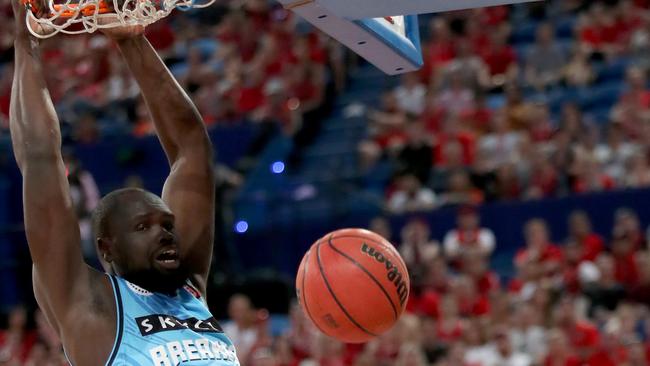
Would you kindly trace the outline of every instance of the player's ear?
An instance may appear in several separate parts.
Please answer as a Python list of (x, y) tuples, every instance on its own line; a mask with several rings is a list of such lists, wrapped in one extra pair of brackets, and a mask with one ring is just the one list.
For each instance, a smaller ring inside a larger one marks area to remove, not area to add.
[(98, 254), (100, 255), (100, 260), (109, 263), (111, 263), (113, 260), (112, 239), (101, 237), (96, 238), (96, 242), (98, 250)]

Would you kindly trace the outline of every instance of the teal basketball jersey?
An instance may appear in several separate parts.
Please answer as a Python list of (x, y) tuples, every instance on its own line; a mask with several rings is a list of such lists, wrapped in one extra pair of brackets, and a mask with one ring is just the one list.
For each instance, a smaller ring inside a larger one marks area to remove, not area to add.
[(118, 277), (109, 276), (112, 283), (118, 312), (117, 317), (117, 332), (114, 346), (106, 366), (117, 366), (240, 366), (233, 345), (209, 311), (196, 289), (189, 284), (178, 290), (176, 296), (169, 296), (157, 293), (152, 293)]

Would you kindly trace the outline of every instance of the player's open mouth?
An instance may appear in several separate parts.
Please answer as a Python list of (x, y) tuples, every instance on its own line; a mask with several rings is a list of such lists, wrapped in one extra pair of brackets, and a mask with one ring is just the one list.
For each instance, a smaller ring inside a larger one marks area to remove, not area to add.
[(179, 263), (179, 258), (178, 251), (173, 248), (169, 248), (161, 251), (155, 258), (156, 262), (157, 262), (165, 267), (176, 267)]

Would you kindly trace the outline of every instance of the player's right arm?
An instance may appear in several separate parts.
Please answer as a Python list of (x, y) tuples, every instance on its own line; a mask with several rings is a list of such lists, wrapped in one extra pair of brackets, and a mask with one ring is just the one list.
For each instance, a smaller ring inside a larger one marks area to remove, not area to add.
[(79, 324), (86, 321), (87, 314), (92, 314), (93, 293), (111, 291), (107, 280), (103, 284), (97, 280), (101, 275), (93, 272), (83, 261), (78, 223), (74, 211), (61, 152), (61, 137), (58, 119), (44, 79), (38, 41), (29, 34), (25, 26), (25, 11), (19, 0), (12, 0), (16, 19), (15, 62), (10, 108), (10, 130), (15, 158), (23, 177), (23, 198), (25, 230), (33, 263), (34, 288), (39, 304), (48, 316), (49, 320), (65, 341)]

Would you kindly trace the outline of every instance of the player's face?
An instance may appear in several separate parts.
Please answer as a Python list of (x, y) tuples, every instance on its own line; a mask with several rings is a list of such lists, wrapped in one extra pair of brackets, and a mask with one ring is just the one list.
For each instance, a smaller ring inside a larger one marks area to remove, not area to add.
[(170, 292), (180, 287), (188, 277), (181, 260), (179, 244), (174, 225), (175, 221), (174, 215), (161, 199), (152, 195), (144, 195), (126, 203), (122, 214), (115, 219), (116, 225), (114, 240), (115, 259), (114, 264), (117, 274), (125, 279), (151, 291)]

